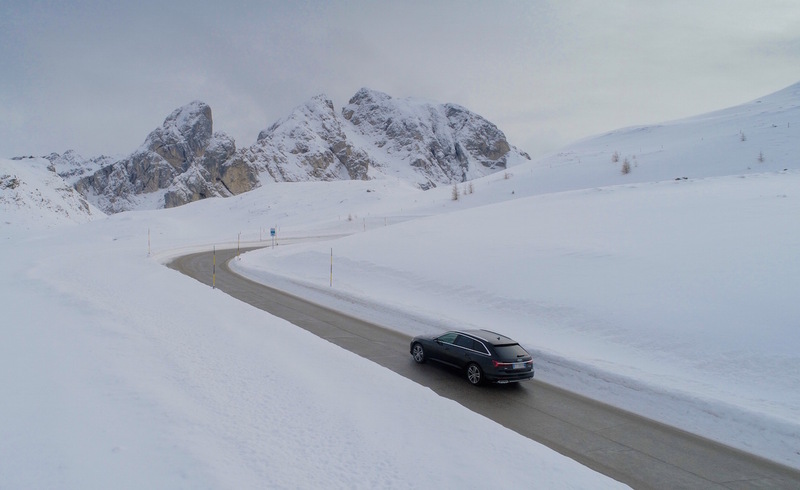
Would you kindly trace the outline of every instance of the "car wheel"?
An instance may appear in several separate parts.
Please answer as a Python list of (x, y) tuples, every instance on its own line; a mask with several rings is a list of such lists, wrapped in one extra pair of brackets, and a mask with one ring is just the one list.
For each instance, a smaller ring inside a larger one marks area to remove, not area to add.
[(482, 372), (479, 366), (474, 363), (470, 363), (467, 367), (466, 372), (467, 378), (470, 383), (475, 386), (482, 384), (483, 379)]
[(424, 363), (426, 360), (423, 346), (416, 342), (412, 348), (412, 356), (414, 360), (418, 363)]

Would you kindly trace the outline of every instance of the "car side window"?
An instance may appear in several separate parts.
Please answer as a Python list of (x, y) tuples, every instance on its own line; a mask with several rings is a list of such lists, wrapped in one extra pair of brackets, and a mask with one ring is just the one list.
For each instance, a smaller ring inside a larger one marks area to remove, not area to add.
[(455, 340), (455, 344), (462, 347), (470, 349), (474, 349), (473, 345), (474, 343), (473, 339), (466, 337), (462, 335), (458, 335)]
[(449, 332), (437, 338), (437, 340), (438, 340), (445, 343), (453, 344), (456, 340), (457, 334), (452, 332)]
[(474, 349), (479, 352), (487, 355), (491, 355), (490, 354), (488, 350), (483, 343), (476, 341), (474, 343)]

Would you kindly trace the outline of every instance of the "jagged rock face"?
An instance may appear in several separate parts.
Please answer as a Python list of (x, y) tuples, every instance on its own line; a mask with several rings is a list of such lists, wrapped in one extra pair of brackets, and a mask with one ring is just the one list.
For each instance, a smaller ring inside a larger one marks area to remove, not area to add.
[(216, 195), (218, 194), (211, 184), (212, 180), (210, 175), (207, 170), (196, 166), (191, 166), (187, 171), (180, 175), (178, 180), (169, 188), (164, 197), (164, 203), (166, 208), (174, 207)]
[(73, 186), (83, 178), (93, 174), (103, 167), (110, 165), (119, 160), (109, 156), (103, 156), (87, 159), (82, 156), (73, 150), (68, 150), (62, 154), (52, 153), (45, 157), (54, 167), (59, 176), (66, 182)]
[(147, 199), (146, 195), (163, 195), (163, 207), (173, 207), (211, 196), (227, 196), (252, 189), (257, 181), (253, 172), (230, 172), (238, 167), (234, 164), (225, 165), (237, 154), (234, 139), (221, 132), (213, 133), (213, 121), (210, 107), (204, 103), (196, 101), (176, 110), (167, 117), (161, 127), (150, 133), (142, 146), (128, 157), (101, 168), (93, 173), (78, 180), (75, 184), (76, 189), (105, 211), (113, 213), (136, 208)]
[(248, 152), (248, 160), (261, 165), (260, 170), (269, 173), (270, 177), (276, 181), (325, 180), (339, 180), (344, 179), (365, 180), (370, 163), (369, 157), (364, 151), (353, 147), (343, 130), (341, 118), (336, 114), (332, 101), (322, 95), (318, 95), (302, 106), (294, 110), (291, 115), (277, 122), (259, 134), (257, 142)]
[(343, 117), (353, 125), (356, 131), (372, 139), (377, 147), (392, 157), (404, 159), (417, 173), (417, 184), (424, 189), (436, 186), (469, 180), (507, 167), (507, 156), (512, 150), (503, 133), (492, 123), (460, 106), (449, 104), (441, 105), (408, 99), (394, 99), (386, 94), (364, 88), (359, 91), (342, 110)]
[(281, 182), (317, 180), (364, 180), (389, 175), (414, 182), (422, 189), (469, 180), (507, 167), (509, 154), (530, 158), (508, 144), (502, 132), (490, 122), (460, 106), (435, 104), (411, 99), (394, 99), (388, 95), (364, 88), (358, 91), (339, 114), (326, 96), (318, 95), (260, 133), (255, 145), (237, 150), (234, 139), (221, 132), (214, 132), (211, 109), (206, 103), (196, 101), (177, 109), (166, 118), (162, 126), (150, 133), (141, 147), (126, 158), (112, 162), (108, 157), (84, 161), (74, 152), (48, 157), (82, 194), (104, 211), (113, 213), (158, 204), (171, 207), (214, 196), (227, 197), (252, 190), (266, 180)]
[(192, 165), (183, 173), (175, 177), (164, 198), (165, 208), (180, 206), (187, 203), (214, 196), (227, 197), (252, 190), (258, 181), (253, 169), (240, 158), (237, 153), (234, 140), (224, 133), (215, 131), (198, 165)]
[(456, 135), (456, 153), (463, 153), (461, 146), (482, 165), (491, 168), (506, 168), (506, 155), (511, 151), (511, 147), (507, 141), (504, 134), (493, 124), (479, 116), (457, 105), (445, 104), (445, 113), (450, 127)]
[(162, 126), (150, 133), (145, 142), (144, 146), (149, 150), (159, 155), (176, 169), (186, 170), (191, 163), (203, 156), (212, 138), (212, 119), (211, 108), (203, 102), (196, 101), (176, 110), (166, 118)]

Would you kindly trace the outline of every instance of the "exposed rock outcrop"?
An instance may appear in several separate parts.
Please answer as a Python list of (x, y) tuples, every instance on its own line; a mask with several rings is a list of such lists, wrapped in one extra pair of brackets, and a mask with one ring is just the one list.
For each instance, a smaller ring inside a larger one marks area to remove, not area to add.
[[(174, 111), (167, 117), (162, 125), (148, 135), (143, 145), (128, 157), (106, 166), (76, 182), (74, 187), (102, 209), (112, 213), (137, 208), (156, 197), (163, 207), (171, 207), (213, 196), (229, 196), (235, 193), (225, 185), (226, 174), (231, 165), (224, 165), (237, 153), (234, 139), (221, 132), (214, 133), (211, 108), (203, 102), (195, 101)], [(249, 185), (238, 184), (237, 190), (250, 190), (255, 183), (255, 176), (251, 175), (252, 180)]]
[(211, 108), (203, 102), (195, 101), (172, 112), (161, 126), (149, 134), (142, 146), (126, 158), (115, 160), (104, 157), (85, 161), (73, 152), (47, 157), (58, 166), (59, 174), (73, 183), (76, 189), (104, 211), (112, 213), (138, 208), (171, 207), (214, 196), (226, 197), (249, 191), (268, 180), (279, 182), (318, 180), (366, 180), (387, 175), (411, 181), (423, 189), (474, 179), (508, 167), (510, 159), (530, 158), (507, 143), (503, 133), (492, 123), (460, 106), (449, 104), (438, 104), (412, 99), (395, 99), (386, 94), (365, 88), (358, 91), (339, 114), (331, 100), (324, 95), (316, 96), (261, 132), (252, 146), (237, 150), (234, 139), (222, 132), (214, 132)]
[(412, 99), (395, 99), (383, 93), (362, 87), (342, 110), (343, 117), (352, 124), (355, 130), (374, 142), (374, 146), (391, 158), (375, 158), (378, 167), (390, 172), (397, 169), (386, 168), (385, 162), (389, 162), (398, 157), (414, 170), (414, 174), (407, 176), (423, 189), (474, 179), (507, 168), (509, 154), (530, 159), (527, 155), (510, 146), (502, 132), (492, 123), (460, 106), (452, 104), (438, 104)]
[(297, 108), (287, 117), (278, 121), (268, 128), (260, 132), (256, 144), (245, 151), (248, 160), (263, 172), (267, 172), (276, 181), (329, 180), (364, 180), (368, 178), (368, 172), (371, 162), (367, 153), (362, 149), (354, 147), (348, 138), (342, 125), (342, 118), (335, 112), (333, 102), (323, 95), (318, 95), (305, 104)]

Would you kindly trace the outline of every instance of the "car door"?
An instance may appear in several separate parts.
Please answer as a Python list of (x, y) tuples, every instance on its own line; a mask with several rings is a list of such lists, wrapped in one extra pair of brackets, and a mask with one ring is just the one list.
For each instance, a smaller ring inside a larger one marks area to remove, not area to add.
[(458, 335), (453, 332), (449, 332), (435, 339), (436, 350), (431, 357), (445, 363), (458, 366), (458, 359), (456, 355), (461, 349), (456, 347), (454, 343)]
[(453, 363), (462, 368), (467, 366), (472, 361), (475, 354), (475, 348), (474, 346), (475, 342), (472, 338), (459, 334), (456, 338), (454, 342), (455, 345), (453, 351)]

